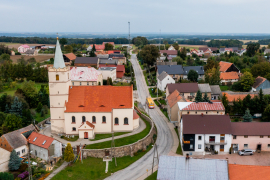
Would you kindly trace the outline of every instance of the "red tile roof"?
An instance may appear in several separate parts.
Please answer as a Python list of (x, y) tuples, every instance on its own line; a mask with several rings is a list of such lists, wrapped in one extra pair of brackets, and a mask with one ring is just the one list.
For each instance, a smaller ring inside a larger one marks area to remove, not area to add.
[[(95, 48), (97, 51), (100, 50), (104, 50), (105, 49), (105, 45), (99, 45), (95, 44)], [(90, 46), (93, 47), (93, 45)]]
[[(233, 102), (234, 98), (236, 100), (240, 98), (242, 101), (248, 94), (249, 93), (241, 94), (242, 93), (236, 94), (238, 93), (231, 94), (224, 92), (222, 93), (223, 97), (225, 93), (229, 102)], [(250, 94), (251, 98), (255, 98), (253, 97), (257, 94)]]
[(94, 125), (88, 121), (84, 121), (86, 122), (83, 122), (81, 126), (79, 128), (83, 126), (85, 124), (89, 126), (94, 129), (95, 127), (95, 125)]
[(43, 148), (48, 149), (51, 144), (54, 140), (54, 138), (41, 134), (34, 132), (32, 132), (30, 136), (28, 138), (29, 143)]
[(211, 110), (209, 111), (214, 110), (221, 110), (219, 111), (225, 110), (225, 109), (222, 103), (220, 102), (213, 102), (212, 104), (207, 102), (197, 102), (199, 103), (193, 102), (195, 103), (192, 103), (181, 110), (199, 110), (197, 111), (204, 110), (209, 110), (207, 111)]
[(167, 98), (168, 104), (170, 107), (171, 108), (180, 100), (183, 98), (179, 95), (181, 94), (176, 90), (174, 92), (170, 94)]
[(199, 90), (198, 83), (176, 83), (174, 84), (167, 84), (167, 87), (169, 91), (169, 94), (173, 93), (176, 89), (179, 93), (195, 93)]
[(237, 72), (221, 72), (220, 75), (220, 79), (223, 80), (224, 80), (239, 79), (239, 77)]
[(255, 82), (252, 87), (256, 89), (258, 87), (265, 81), (266, 81), (266, 78), (259, 76), (255, 79)]
[(270, 130), (269, 132), (270, 126), (270, 122), (232, 122), (231, 124), (233, 132), (233, 135), (237, 135), (242, 136), (246, 135), (253, 136), (269, 136), (270, 134)]
[(76, 59), (76, 55), (72, 53), (67, 53), (69, 54), (63, 54), (70, 60), (75, 60)]
[(167, 53), (167, 55), (177, 55), (177, 50), (160, 50), (160, 53), (164, 54), (162, 53)]
[(69, 88), (69, 96), (68, 101), (66, 104), (66, 111), (64, 112), (111, 112), (113, 108), (117, 109), (118, 108), (132, 108), (133, 104), (133, 87), (131, 86), (73, 86)]
[(219, 64), (220, 68), (220, 72), (225, 72), (233, 63), (226, 62), (222, 61), (220, 61)]
[(133, 120), (140, 118), (139, 117), (139, 116), (133, 108)]
[(261, 166), (247, 165), (233, 164), (229, 164), (229, 176), (230, 180), (269, 180), (270, 178), (270, 166)]

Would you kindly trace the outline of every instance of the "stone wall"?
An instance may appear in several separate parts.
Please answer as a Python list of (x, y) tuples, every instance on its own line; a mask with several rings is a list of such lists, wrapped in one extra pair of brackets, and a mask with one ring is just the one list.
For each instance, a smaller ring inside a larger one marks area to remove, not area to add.
[[(116, 147), (113, 153), (114, 156), (116, 157), (131, 156), (131, 157), (139, 150), (146, 150), (147, 146), (152, 143), (154, 143), (154, 139), (153, 138), (154, 134), (156, 134), (156, 130), (153, 122), (152, 119), (145, 115), (141, 113), (137, 107), (135, 107), (136, 111), (146, 120), (150, 123), (151, 127), (151, 129), (147, 136), (140, 140), (132, 144), (127, 145), (119, 147)], [(111, 153), (111, 148), (107, 148), (103, 149), (82, 149), (83, 154), (83, 158), (90, 157), (103, 158), (105, 155), (106, 150), (110, 155)]]
[(50, 117), (42, 121), (35, 125), (39, 127), (42, 125), (43, 126), (47, 120), (49, 122), (51, 118)]

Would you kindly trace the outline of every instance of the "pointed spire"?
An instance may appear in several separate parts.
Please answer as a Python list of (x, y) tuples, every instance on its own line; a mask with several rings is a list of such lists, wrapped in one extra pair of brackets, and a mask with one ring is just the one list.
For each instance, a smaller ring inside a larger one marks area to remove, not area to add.
[(65, 66), (65, 64), (62, 52), (60, 46), (59, 41), (57, 36), (57, 41), (55, 50), (54, 63), (54, 68), (64, 68)]

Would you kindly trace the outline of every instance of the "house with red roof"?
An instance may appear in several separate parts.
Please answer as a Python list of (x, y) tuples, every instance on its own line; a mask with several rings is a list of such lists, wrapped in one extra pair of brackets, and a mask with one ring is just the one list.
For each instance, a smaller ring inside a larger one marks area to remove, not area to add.
[(263, 77), (259, 76), (255, 79), (255, 81), (252, 87), (251, 92), (255, 92), (258, 91), (256, 92), (260, 91), (260, 89), (264, 90), (265, 89), (269, 89), (270, 87), (270, 81)]
[(123, 65), (107, 64), (101, 64), (99, 65), (100, 69), (102, 67), (116, 67), (116, 77), (118, 78), (122, 78), (124, 76), (125, 72), (125, 66)]
[(23, 53), (27, 52), (26, 51), (31, 49), (30, 46), (26, 45), (28, 44), (24, 44), (18, 47), (18, 52)]
[(40, 158), (46, 161), (51, 161), (55, 158), (63, 156), (62, 155), (62, 143), (58, 141), (53, 138), (36, 132), (32, 132), (30, 136), (26, 139), (28, 139), (30, 152), (32, 156)]
[(180, 93), (176, 90), (168, 96), (166, 100), (167, 102), (167, 109), (169, 118), (171, 122), (177, 122), (178, 118), (178, 104), (176, 103), (181, 102), (186, 102), (186, 100), (182, 95), (181, 97)]
[[(99, 72), (89, 67), (75, 67), (70, 70), (70, 67), (65, 65), (63, 57), (58, 40), (57, 41), (54, 62), (53, 66), (49, 67), (48, 69), (50, 100), (51, 126), (51, 132), (56, 134), (75, 135), (82, 139), (91, 139), (95, 137), (95, 134), (103, 133), (122, 132), (129, 132), (139, 127), (139, 119), (134, 111), (133, 92), (133, 86), (103, 86), (102, 84), (95, 86), (86, 83), (88, 82), (97, 81), (100, 77)], [(79, 82), (79, 84), (73, 84), (73, 82)]]
[(225, 85), (230, 83), (231, 84), (235, 83), (233, 82), (238, 82), (240, 78), (240, 71), (233, 63), (221, 61), (219, 62), (220, 70), (218, 71), (222, 72), (220, 74), (221, 83), (225, 84)]

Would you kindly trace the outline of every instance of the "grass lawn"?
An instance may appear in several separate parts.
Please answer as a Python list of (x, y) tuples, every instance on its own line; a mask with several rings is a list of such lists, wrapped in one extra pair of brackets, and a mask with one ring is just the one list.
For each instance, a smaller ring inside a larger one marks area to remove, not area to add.
[(147, 86), (149, 86), (149, 83), (148, 83), (146, 71), (143, 71), (143, 72)]
[(169, 122), (168, 112), (166, 111), (168, 110), (160, 109), (163, 114), (167, 117), (167, 118)]
[(229, 87), (227, 86), (220, 86), (221, 91), (225, 91), (229, 90)]
[[(179, 141), (179, 145), (177, 149), (176, 154), (183, 155), (183, 153), (181, 147), (181, 142)], [(175, 128), (174, 128), (178, 137), (179, 140), (179, 138), (178, 130)]]
[[(141, 117), (140, 117), (145, 123), (146, 124), (146, 128), (141, 132), (140, 133), (127, 137), (113, 140), (115, 141), (115, 146), (117, 147), (126, 145), (134, 143), (143, 138), (150, 132), (151, 128), (151, 127), (150, 123)], [(111, 146), (111, 141), (108, 141), (104, 142), (95, 144), (91, 144), (86, 146), (86, 149), (97, 149), (110, 148)]]
[[(153, 89), (155, 88), (150, 88), (148, 89), (150, 94), (152, 98), (156, 98), (157, 97), (157, 93), (153, 92), (152, 93), (152, 89)], [(158, 97), (162, 97), (164, 94), (164, 92), (161, 92), (159, 89), (158, 96)]]
[(155, 104), (158, 106), (159, 106), (159, 102), (158, 104), (157, 100), (154, 100)]
[[(157, 172), (159, 171), (155, 171), (155, 172), (146, 178), (145, 180), (156, 180), (157, 178)], [(150, 172), (152, 171), (150, 170), (149, 170)]]
[(146, 151), (141, 151), (137, 153), (134, 153), (134, 157), (126, 156), (120, 158), (116, 158), (117, 164), (117, 166), (115, 166), (115, 159), (112, 160), (112, 162), (109, 162), (108, 173), (105, 173), (105, 170), (106, 164), (101, 158), (87, 157), (89, 158), (83, 160), (83, 163), (82, 163), (78, 161), (72, 165), (67, 167), (52, 178), (52, 180), (83, 180), (98, 180), (105, 179), (105, 178), (118, 171), (127, 167), (139, 159), (143, 156), (149, 151), (150, 151), (152, 147), (152, 143), (147, 147)]
[(162, 99), (158, 101), (160, 102), (160, 103), (164, 105), (166, 105), (166, 101), (163, 99)]
[[(15, 88), (11, 89), (4, 90), (4, 91), (0, 93), (0, 96), (4, 94), (4, 93), (8, 93), (6, 94), (9, 95), (13, 96), (17, 89), (21, 87), (22, 85), (22, 83), (17, 83), (17, 86)], [(37, 91), (39, 91), (41, 87), (41, 85), (48, 85), (48, 83), (35, 83), (35, 88), (36, 86)]]
[[(112, 137), (112, 134), (96, 134), (95, 137), (95, 139), (90, 139), (90, 141), (94, 141), (98, 140)], [(114, 135), (114, 137), (117, 136), (129, 133), (131, 132), (115, 132)]]
[(140, 66), (143, 71), (144, 69), (144, 68), (140, 61), (138, 60)]
[(115, 84), (112, 85), (115, 86), (130, 86), (130, 83), (119, 82)]
[(74, 136), (74, 138), (70, 137), (71, 138), (68, 138), (64, 136), (62, 139), (66, 139), (65, 140), (73, 142), (78, 140), (79, 138), (79, 136)]
[(48, 110), (48, 114), (44, 114), (46, 115), (43, 117), (41, 117), (40, 113), (36, 113), (36, 117), (33, 118), (37, 121), (35, 122), (40, 122), (50, 117), (50, 110)]

